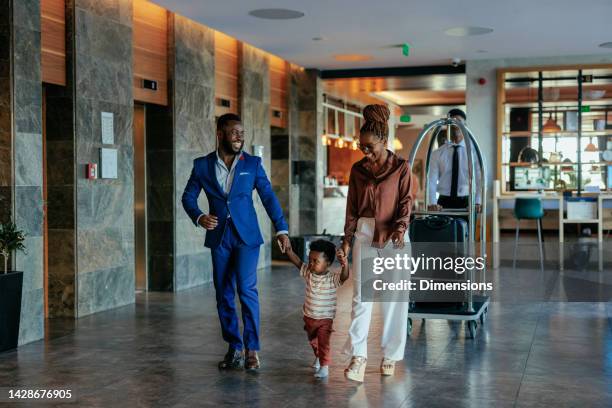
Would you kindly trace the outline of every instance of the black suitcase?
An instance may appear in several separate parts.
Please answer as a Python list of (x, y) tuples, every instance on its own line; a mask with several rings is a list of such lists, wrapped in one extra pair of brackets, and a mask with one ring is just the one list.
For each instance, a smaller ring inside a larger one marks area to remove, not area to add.
[(422, 218), (416, 218), (411, 222), (409, 230), (410, 242), (468, 242), (468, 225), (465, 219), (448, 216), (433, 215)]
[[(409, 235), (414, 255), (428, 257), (458, 257), (467, 255), (468, 243), (468, 223), (463, 217), (459, 218), (443, 215), (432, 215), (421, 218), (412, 219), (409, 229)], [(464, 292), (453, 293), (449, 292), (441, 299), (435, 293), (427, 292), (418, 292), (411, 296), (411, 311), (443, 308), (456, 311), (463, 308)], [(423, 279), (433, 279), (439, 281), (453, 281), (458, 278), (454, 271), (429, 270), (425, 272), (421, 272), (412, 278), (416, 280)], [(435, 245), (441, 243), (445, 245)]]

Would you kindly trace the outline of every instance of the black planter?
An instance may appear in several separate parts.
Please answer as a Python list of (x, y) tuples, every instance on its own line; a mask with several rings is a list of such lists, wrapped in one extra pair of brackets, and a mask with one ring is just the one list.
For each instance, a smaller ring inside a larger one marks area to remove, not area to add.
[(17, 348), (18, 343), (20, 319), (22, 291), (23, 277), (23, 272), (11, 272), (7, 274), (0, 273), (0, 352)]

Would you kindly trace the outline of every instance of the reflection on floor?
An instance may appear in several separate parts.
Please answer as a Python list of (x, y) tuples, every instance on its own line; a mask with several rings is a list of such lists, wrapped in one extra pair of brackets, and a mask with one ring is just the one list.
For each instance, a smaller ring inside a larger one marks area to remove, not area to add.
[(465, 326), (444, 321), (416, 321), (406, 352), (406, 357), (393, 378), (379, 376), (381, 320), (376, 308), (370, 335), (370, 356), (365, 385), (358, 386), (344, 380), (342, 372), (346, 362), (340, 351), (346, 337), (350, 316), (351, 285), (342, 288), (339, 297), (340, 308), (333, 338), (333, 362), (330, 378), (322, 381), (314, 379), (308, 366), (312, 358), (302, 326), (300, 307), (303, 297), (303, 284), (294, 269), (278, 265), (260, 274), (260, 288), (262, 327), (262, 369), (256, 375), (240, 372), (220, 373), (215, 366), (226, 350), (221, 340), (212, 287), (202, 287), (176, 294), (140, 294), (135, 305), (77, 320), (74, 331), (54, 330), (55, 337), (45, 342), (37, 342), (0, 355), (0, 387), (39, 388), (70, 388), (76, 396), (78, 407), (168, 406), (183, 407), (236, 405), (254, 407), (322, 407), (326, 406), (417, 407), (530, 407), (565, 406), (612, 407), (612, 305), (608, 303), (495, 303), (490, 306), (488, 320), (475, 340), (467, 339)]

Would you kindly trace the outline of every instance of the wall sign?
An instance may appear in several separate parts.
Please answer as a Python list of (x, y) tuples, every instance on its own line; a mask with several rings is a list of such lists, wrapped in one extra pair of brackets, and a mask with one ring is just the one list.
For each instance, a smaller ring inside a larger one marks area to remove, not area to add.
[(252, 145), (252, 152), (254, 156), (257, 156), (263, 158), (264, 150), (264, 146), (262, 145)]
[(101, 178), (110, 179), (117, 179), (117, 149), (105, 148), (101, 148), (100, 160), (101, 162)]
[(101, 112), (101, 124), (102, 144), (114, 144), (114, 126), (113, 121), (114, 123), (113, 113), (109, 112)]

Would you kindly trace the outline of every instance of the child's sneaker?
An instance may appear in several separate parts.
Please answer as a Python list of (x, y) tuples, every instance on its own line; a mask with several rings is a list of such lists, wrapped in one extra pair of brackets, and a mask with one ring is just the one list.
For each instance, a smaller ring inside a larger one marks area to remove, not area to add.
[(317, 378), (324, 378), (328, 376), (328, 366), (321, 366), (319, 370), (315, 372), (314, 377)]
[(315, 371), (315, 372), (317, 371), (321, 368), (319, 359), (317, 356), (313, 362), (311, 366)]

